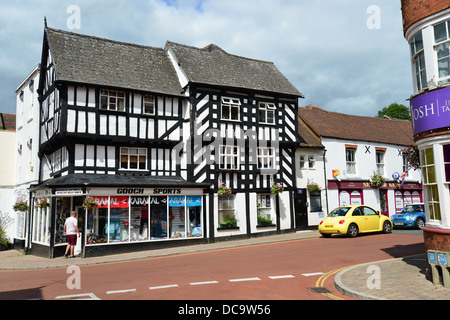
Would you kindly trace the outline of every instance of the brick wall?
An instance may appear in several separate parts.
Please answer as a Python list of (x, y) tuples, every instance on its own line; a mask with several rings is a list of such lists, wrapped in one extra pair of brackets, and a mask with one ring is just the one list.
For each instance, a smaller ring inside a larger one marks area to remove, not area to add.
[(430, 228), (425, 227), (423, 230), (424, 237), (426, 250), (435, 250), (439, 251), (450, 252), (450, 231), (446, 230)]
[(446, 9), (450, 8), (450, 0), (401, 0), (402, 11), (404, 22), (404, 32), (406, 32), (410, 26), (416, 22), (433, 14), (437, 13)]

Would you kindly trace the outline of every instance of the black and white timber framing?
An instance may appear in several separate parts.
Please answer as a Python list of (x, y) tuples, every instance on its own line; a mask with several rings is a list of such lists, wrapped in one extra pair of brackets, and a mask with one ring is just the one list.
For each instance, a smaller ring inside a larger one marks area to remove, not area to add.
[[(76, 181), (76, 176), (96, 178), (99, 186), (104, 177), (117, 176), (117, 184), (103, 187), (125, 186), (128, 177), (148, 177), (144, 187), (160, 186), (165, 177), (182, 182), (181, 186), (200, 189), (204, 199), (204, 240), (213, 241), (217, 238), (247, 236), (257, 233), (294, 232), (295, 152), (299, 142), (297, 109), (299, 99), (303, 96), (278, 70), (272, 63), (235, 56), (214, 45), (198, 48), (167, 42), (164, 49), (141, 46), (67, 32), (46, 27), (44, 33), (40, 82), (38, 91), (40, 104), (40, 184), (31, 188), (37, 199), (39, 190), (78, 187), (89, 188), (89, 185), (60, 185), (55, 181)], [(229, 230), (220, 228), (218, 187), (222, 183), (232, 188), (240, 227)], [(258, 194), (269, 194), (272, 182), (282, 183), (286, 190), (278, 196), (273, 196), (272, 207), (275, 214), (272, 226), (258, 231), (256, 215)], [(138, 168), (123, 166), (123, 148), (137, 148), (146, 154)], [(220, 150), (226, 146), (236, 147), (237, 156), (232, 166), (223, 167)], [(258, 148), (271, 149), (270, 164), (263, 169), (259, 163)], [(234, 101), (234, 120), (224, 117), (223, 101)], [(260, 106), (269, 106), (270, 122), (261, 118)], [(167, 183), (166, 188), (177, 187), (175, 183)]]

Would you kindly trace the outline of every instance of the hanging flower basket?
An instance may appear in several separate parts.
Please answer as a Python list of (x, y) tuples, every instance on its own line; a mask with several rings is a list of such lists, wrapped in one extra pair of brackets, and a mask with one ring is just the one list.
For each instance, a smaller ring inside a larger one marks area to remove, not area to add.
[(317, 183), (313, 182), (312, 182), (307, 184), (307, 189), (309, 192), (320, 191), (321, 191), (321, 189), (320, 187)]
[(371, 186), (374, 188), (381, 188), (384, 184), (385, 183), (385, 179), (382, 175), (378, 174), (374, 174), (371, 178)]
[(49, 206), (50, 208), (50, 204), (46, 198), (44, 198), (42, 199), (36, 203), (35, 208), (47, 209)]
[(420, 155), (419, 150), (417, 146), (411, 146), (406, 150), (407, 158), (408, 168), (412, 168), (415, 170), (421, 169), (420, 168)]
[(85, 198), (83, 202), (83, 207), (87, 209), (94, 209), (98, 207), (98, 204), (93, 197), (92, 197), (89, 196)]
[(221, 196), (230, 196), (232, 194), (232, 190), (231, 188), (226, 186), (224, 183), (220, 183), (218, 190), (218, 195)]
[(27, 202), (28, 201), (24, 201), (20, 200), (21, 201), (17, 201), (13, 206), (13, 210), (17, 212), (27, 212), (29, 210), (29, 206)]
[(273, 182), (271, 188), (271, 192), (273, 195), (277, 195), (283, 192), (284, 190), (284, 188), (282, 184), (280, 183)]

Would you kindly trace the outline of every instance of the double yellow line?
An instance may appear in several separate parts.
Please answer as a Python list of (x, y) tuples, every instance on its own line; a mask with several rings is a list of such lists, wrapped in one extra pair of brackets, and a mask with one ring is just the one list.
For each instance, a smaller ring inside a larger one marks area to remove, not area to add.
[[(324, 288), (324, 284), (327, 279), (331, 276), (345, 269), (349, 268), (348, 266), (330, 271), (321, 276), (316, 282), (316, 287), (319, 288)], [(345, 299), (337, 296), (330, 293), (320, 293), (323, 295), (329, 298), (336, 300), (347, 300)]]

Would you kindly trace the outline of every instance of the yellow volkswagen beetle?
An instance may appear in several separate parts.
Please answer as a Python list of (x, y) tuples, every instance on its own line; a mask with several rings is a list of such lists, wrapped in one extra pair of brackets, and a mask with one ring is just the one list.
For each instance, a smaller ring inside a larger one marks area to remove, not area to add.
[(368, 206), (362, 205), (348, 205), (346, 206), (339, 207), (330, 212), (328, 216), (319, 224), (319, 231), (323, 237), (329, 237), (333, 234), (345, 234), (351, 237), (356, 237), (359, 233), (376, 232), (382, 231), (385, 233), (392, 233), (392, 222), (388, 217), (380, 214), (379, 212)]

